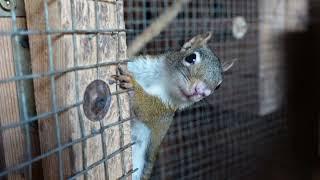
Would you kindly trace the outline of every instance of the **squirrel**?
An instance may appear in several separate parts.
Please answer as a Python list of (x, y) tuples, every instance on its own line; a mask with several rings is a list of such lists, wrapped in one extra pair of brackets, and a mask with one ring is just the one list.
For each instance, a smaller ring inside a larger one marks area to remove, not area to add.
[(120, 82), (120, 87), (124, 89), (133, 88), (134, 94), (131, 100), (132, 109), (135, 114), (135, 118), (132, 123), (132, 139), (135, 143), (132, 148), (132, 153), (133, 169), (138, 169), (133, 175), (133, 180), (146, 180), (150, 178), (159, 147), (173, 120), (175, 111), (184, 109), (210, 95), (221, 86), (223, 78), (223, 73), (231, 68), (235, 60), (221, 62), (217, 56), (207, 47), (207, 43), (213, 34), (206, 33), (197, 35), (183, 45), (180, 51), (176, 51), (154, 56), (149, 55), (132, 57), (127, 65), (128, 70), (120, 69), (119, 75), (114, 75), (113, 78)]

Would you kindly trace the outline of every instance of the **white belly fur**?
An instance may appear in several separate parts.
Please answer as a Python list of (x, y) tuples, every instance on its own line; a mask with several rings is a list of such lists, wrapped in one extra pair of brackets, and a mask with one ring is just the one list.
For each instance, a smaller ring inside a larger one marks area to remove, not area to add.
[(145, 124), (140, 121), (135, 120), (134, 122), (133, 120), (131, 136), (132, 136), (132, 141), (137, 142), (133, 145), (132, 149), (132, 153), (133, 169), (139, 168), (138, 169), (133, 175), (133, 176), (132, 180), (140, 180), (142, 175), (142, 171), (145, 163), (145, 158), (146, 150), (148, 146), (150, 139), (150, 130)]

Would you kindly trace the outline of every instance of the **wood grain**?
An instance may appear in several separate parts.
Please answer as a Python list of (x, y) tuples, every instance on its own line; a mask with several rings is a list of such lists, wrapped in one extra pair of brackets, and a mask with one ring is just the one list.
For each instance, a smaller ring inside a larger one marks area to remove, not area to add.
[[(75, 45), (73, 42), (73, 35), (52, 35), (53, 58), (55, 70), (64, 70), (75, 66), (90, 65), (100, 62), (109, 62), (116, 61), (117, 53), (121, 54), (120, 58), (124, 59), (126, 53), (125, 34), (121, 35), (119, 47), (119, 52), (117, 51), (118, 45), (117, 35), (108, 34), (98, 35), (86, 35), (74, 34)], [(106, 153), (109, 154), (120, 148), (120, 130), (119, 126), (114, 126), (103, 133), (90, 138), (63, 151), (64, 177), (69, 177), (98, 161), (104, 158), (103, 148), (103, 144), (106, 144)], [(110, 79), (112, 75), (116, 73), (116, 66), (109, 66), (96, 69), (91, 69), (68, 73), (55, 77), (57, 104), (57, 108), (62, 108), (76, 103), (76, 91), (78, 86), (79, 94), (79, 100), (82, 101), (84, 92), (89, 83), (98, 78), (104, 80)], [(114, 96), (108, 113), (102, 123), (88, 120), (85, 116), (82, 107), (71, 109), (59, 114), (59, 118), (61, 133), (61, 140), (62, 144), (81, 138), (80, 118), (83, 120), (84, 128), (84, 132), (83, 136), (87, 136), (93, 132), (97, 132), (103, 126), (119, 120), (118, 107), (123, 111), (128, 111), (128, 108), (120, 108), (128, 103), (127, 97), (123, 97), (123, 105), (117, 106), (117, 97)], [(71, 1), (62, 1), (52, 0), (48, 2), (49, 10), (49, 23), (51, 28), (56, 29), (72, 29), (71, 6)], [(74, 20), (75, 28), (79, 30), (88, 30), (96, 29), (95, 12), (94, 1), (80, 0), (74, 0)], [(49, 71), (47, 36), (41, 36), (30, 36), (30, 41), (33, 73)], [(117, 155), (105, 164), (101, 164), (89, 171), (87, 175), (88, 179), (116, 179), (122, 176), (122, 168), (121, 156)], [(34, 81), (35, 95), (36, 99), (37, 113), (40, 114), (52, 111), (52, 107), (50, 79), (46, 77)], [(42, 154), (57, 147), (56, 132), (56, 127), (53, 116), (39, 121), (39, 130)], [(45, 22), (43, 16), (44, 12), (43, 0), (25, 0), (28, 24), (28, 28), (34, 30), (45, 30)], [(100, 29), (111, 28), (118, 28), (117, 20), (116, 2), (98, 2), (98, 24)], [(58, 162), (57, 155), (43, 159), (44, 179), (58, 179)], [(130, 152), (129, 150), (124, 153), (126, 166), (130, 165)], [(124, 28), (122, 4), (120, 2), (120, 12), (119, 17), (121, 17), (119, 25)], [(111, 93), (116, 91), (115, 85), (110, 85)], [(125, 136), (125, 143), (130, 142), (130, 136)], [(129, 131), (130, 127), (125, 129)]]
[[(19, 127), (10, 129), (0, 132), (0, 148), (3, 153), (0, 157), (3, 161), (1, 165), (5, 167), (0, 167), (0, 169), (13, 166), (23, 162), (26, 160), (26, 153), (24, 133), (22, 128)], [(10, 125), (11, 124), (18, 123), (20, 120), (18, 104), (16, 84), (14, 81), (10, 83), (0, 84), (0, 110), (1, 114), (0, 117), (0, 126)], [(0, 58), (1, 56), (0, 65), (0, 79), (6, 79), (15, 76), (15, 69), (13, 55), (13, 47), (12, 42), (10, 36), (0, 36)], [(12, 22), (11, 18), (0, 18), (0, 31), (12, 31)], [(14, 180), (26, 179), (24, 176), (24, 172), (25, 168), (20, 171), (9, 175), (7, 179)], [(24, 18), (17, 18), (17, 27), (23, 28), (26, 26)]]

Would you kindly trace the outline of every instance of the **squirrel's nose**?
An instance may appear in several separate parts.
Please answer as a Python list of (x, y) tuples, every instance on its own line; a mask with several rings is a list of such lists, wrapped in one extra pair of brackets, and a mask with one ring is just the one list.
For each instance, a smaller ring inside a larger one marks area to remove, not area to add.
[(211, 91), (204, 82), (200, 81), (197, 83), (196, 82), (195, 89), (195, 93), (206, 97), (207, 95), (208, 97), (211, 93)]

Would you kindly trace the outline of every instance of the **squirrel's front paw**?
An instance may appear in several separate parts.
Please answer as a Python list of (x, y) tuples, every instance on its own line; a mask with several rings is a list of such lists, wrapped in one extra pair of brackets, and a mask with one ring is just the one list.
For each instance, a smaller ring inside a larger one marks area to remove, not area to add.
[(126, 89), (131, 89), (133, 88), (132, 81), (132, 77), (129, 72), (120, 66), (118, 67), (119, 73), (119, 75), (112, 75), (111, 77), (115, 79), (116, 81), (120, 82), (119, 86), (121, 87), (119, 88)]

